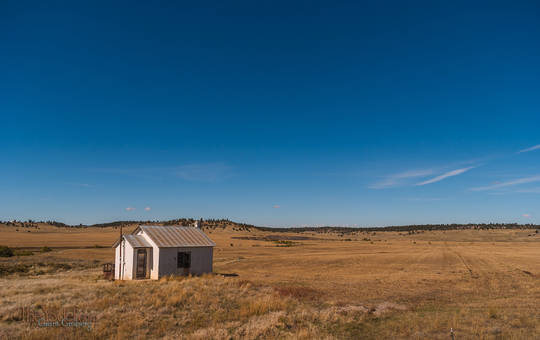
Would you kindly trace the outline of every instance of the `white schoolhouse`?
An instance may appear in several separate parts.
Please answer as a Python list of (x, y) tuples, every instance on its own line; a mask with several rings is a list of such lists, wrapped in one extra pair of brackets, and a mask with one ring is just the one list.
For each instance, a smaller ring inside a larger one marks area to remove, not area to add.
[(114, 276), (116, 280), (155, 279), (169, 275), (198, 275), (212, 272), (213, 254), (213, 248), (215, 244), (202, 230), (196, 227), (174, 226), (151, 226), (141, 225), (134, 230), (132, 234), (123, 235), (114, 243), (115, 253), (115, 261)]

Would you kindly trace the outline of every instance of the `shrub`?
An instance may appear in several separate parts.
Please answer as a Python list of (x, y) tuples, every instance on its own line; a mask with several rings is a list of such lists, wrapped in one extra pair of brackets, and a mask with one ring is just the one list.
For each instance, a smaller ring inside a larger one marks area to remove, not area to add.
[(17, 264), (9, 265), (0, 265), (0, 277), (3, 276), (15, 273), (27, 273), (31, 267), (32, 266), (28, 264), (24, 264), (18, 263)]
[(278, 241), (273, 241), (275, 242), (277, 247), (291, 247), (297, 245), (297, 243), (289, 240), (276, 240)]
[(70, 264), (64, 263), (50, 263), (52, 264), (48, 264), (54, 269), (52, 270), (62, 270), (66, 271), (71, 269), (73, 268)]
[(14, 255), (19, 256), (30, 256), (35, 254), (31, 251), (27, 250), (16, 250), (14, 253)]
[(47, 246), (43, 246), (45, 247), (42, 247), (40, 251), (43, 253), (45, 252), (49, 252), (53, 250), (49, 247)]
[(12, 257), (14, 254), (12, 249), (6, 246), (0, 246), (0, 257)]

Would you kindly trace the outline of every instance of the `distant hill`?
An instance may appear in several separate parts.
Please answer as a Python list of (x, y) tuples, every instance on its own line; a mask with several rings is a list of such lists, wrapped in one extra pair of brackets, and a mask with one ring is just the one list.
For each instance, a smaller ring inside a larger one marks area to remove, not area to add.
[(391, 231), (396, 232), (416, 232), (442, 230), (452, 230), (491, 229), (540, 229), (540, 225), (528, 224), (506, 223), (491, 223), (487, 224), (438, 224), (416, 225), (391, 226), (379, 227), (347, 227), (329, 226), (315, 227), (281, 228), (257, 227), (257, 229), (265, 231), (282, 232), (317, 232), (321, 233), (330, 232), (336, 232), (345, 234), (357, 232), (387, 232)]
[[(440, 230), (502, 229), (540, 229), (540, 225), (531, 224), (503, 223), (465, 224), (438, 224), (416, 225), (391, 226), (379, 227), (345, 227), (333, 226), (311, 227), (292, 227), (284, 228), (262, 227), (249, 224), (236, 222), (226, 219), (207, 219), (202, 221), (203, 228), (208, 229), (225, 228), (229, 227), (235, 230), (240, 230), (250, 231), (254, 229), (262, 231), (279, 232), (307, 232), (328, 233), (332, 232), (346, 234), (361, 232), (384, 232), (388, 231), (401, 232), (418, 232)], [(76, 225), (69, 225), (61, 222), (53, 221), (5, 221), (0, 223), (9, 226), (27, 228), (39, 228), (39, 224), (46, 224), (61, 228), (101, 228), (127, 226), (142, 224), (167, 225), (182, 225), (189, 226), (194, 225), (197, 220), (193, 218), (179, 218), (165, 221), (155, 221), (150, 220), (144, 221), (116, 221), (98, 224), (86, 225), (82, 224)]]
[[(127, 226), (143, 224), (162, 225), (176, 225), (193, 226), (197, 220), (192, 218), (181, 218), (177, 219), (162, 221), (149, 220), (143, 221), (132, 220), (124, 221), (116, 221), (104, 223), (87, 225), (83, 224), (71, 225), (56, 221), (35, 221), (31, 220), (25, 221), (0, 221), (0, 223), (9, 226), (24, 228), (39, 228), (39, 225), (49, 225), (61, 228), (110, 228), (108, 227), (118, 228), (121, 226)], [(208, 229), (225, 228), (230, 227), (239, 230), (249, 230), (257, 227), (253, 225), (242, 223), (234, 222), (227, 219), (208, 219), (202, 221), (203, 228)]]

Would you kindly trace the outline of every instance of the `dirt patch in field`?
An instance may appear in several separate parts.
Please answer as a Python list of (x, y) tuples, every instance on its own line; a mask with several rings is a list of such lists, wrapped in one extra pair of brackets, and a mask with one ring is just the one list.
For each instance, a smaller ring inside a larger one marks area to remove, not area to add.
[(390, 302), (383, 302), (374, 308), (370, 310), (371, 313), (376, 316), (380, 316), (389, 312), (397, 310), (399, 311), (403, 311), (407, 310), (407, 307), (403, 305), (397, 304)]

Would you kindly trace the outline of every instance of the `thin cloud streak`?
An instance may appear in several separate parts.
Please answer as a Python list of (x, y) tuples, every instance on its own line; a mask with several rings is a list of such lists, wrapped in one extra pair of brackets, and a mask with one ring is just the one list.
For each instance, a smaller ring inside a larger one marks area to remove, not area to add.
[(433, 174), (434, 171), (431, 169), (421, 169), (419, 170), (412, 170), (392, 175), (388, 177), (384, 180), (380, 182), (373, 184), (368, 188), (375, 189), (381, 189), (393, 187), (397, 186), (402, 185), (404, 180), (412, 178), (425, 177)]
[(421, 186), (438, 182), (450, 177), (456, 176), (464, 173), (474, 168), (475, 167), (466, 167), (468, 168), (464, 168), (453, 170), (433, 178), (416, 184), (417, 186)]
[(540, 175), (537, 176), (527, 177), (514, 180), (495, 184), (490, 186), (480, 187), (471, 188), (470, 190), (475, 191), (480, 191), (493, 190), (507, 187), (512, 186), (524, 184), (535, 182), (539, 182), (540, 180)]
[(518, 153), (523, 153), (532, 151), (540, 149), (540, 144), (533, 146), (519, 151)]

